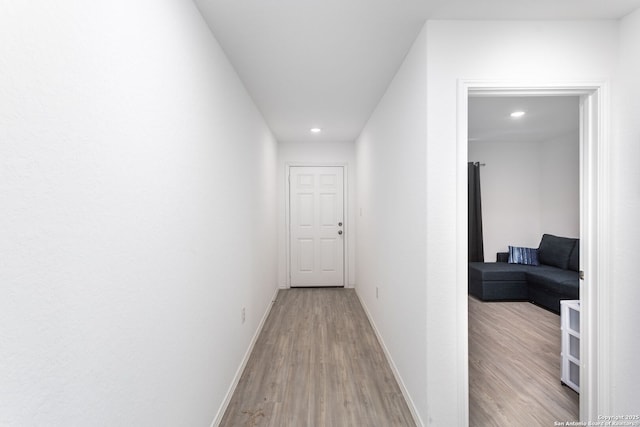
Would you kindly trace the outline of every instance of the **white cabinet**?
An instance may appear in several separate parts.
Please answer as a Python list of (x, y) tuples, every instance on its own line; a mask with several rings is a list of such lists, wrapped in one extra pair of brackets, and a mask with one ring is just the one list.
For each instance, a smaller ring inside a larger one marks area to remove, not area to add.
[(562, 361), (561, 370), (561, 382), (578, 392), (580, 391), (580, 300), (561, 300), (561, 325), (562, 347), (561, 357)]

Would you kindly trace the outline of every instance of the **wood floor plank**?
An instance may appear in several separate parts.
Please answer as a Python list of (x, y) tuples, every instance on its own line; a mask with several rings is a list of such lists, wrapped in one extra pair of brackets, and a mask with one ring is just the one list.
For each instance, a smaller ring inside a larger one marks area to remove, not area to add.
[(353, 289), (287, 289), (279, 292), (221, 423), (223, 427), (286, 426), (359, 426), (415, 426), (412, 416), (363, 309)]
[(553, 426), (555, 421), (577, 421), (579, 416), (579, 395), (569, 388), (560, 384), (560, 320), (559, 316), (527, 302), (483, 302), (471, 297), (469, 301), (469, 401), (470, 427), (511, 426)]

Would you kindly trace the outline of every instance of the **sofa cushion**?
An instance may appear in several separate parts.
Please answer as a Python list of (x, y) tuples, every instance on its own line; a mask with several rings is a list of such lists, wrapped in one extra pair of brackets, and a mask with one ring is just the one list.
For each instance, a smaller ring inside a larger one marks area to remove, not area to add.
[(578, 298), (579, 290), (579, 281), (577, 272), (542, 266), (542, 267), (535, 270), (531, 270), (527, 272), (526, 277), (529, 287), (536, 287), (558, 294), (567, 296), (567, 298)]
[(537, 249), (533, 248), (517, 247), (509, 246), (509, 255), (508, 262), (514, 264), (534, 265), (538, 265)]
[(518, 264), (511, 264), (500, 262), (494, 263), (472, 262), (469, 265), (469, 278), (474, 280), (491, 281), (526, 281), (526, 272), (538, 267)]
[(538, 249), (538, 259), (540, 264), (542, 264), (557, 267), (566, 270), (569, 265), (569, 261), (571, 253), (578, 239), (560, 237), (548, 234), (544, 234)]
[(579, 271), (579, 250), (580, 246), (578, 241), (575, 245), (570, 255), (568, 269), (574, 271)]

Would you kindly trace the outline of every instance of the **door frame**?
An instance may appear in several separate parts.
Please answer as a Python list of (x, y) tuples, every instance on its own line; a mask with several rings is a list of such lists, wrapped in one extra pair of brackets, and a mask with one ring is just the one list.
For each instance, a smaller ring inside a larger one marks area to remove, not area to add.
[(463, 425), (469, 424), (468, 346), (468, 273), (467, 262), (468, 252), (467, 170), (468, 138), (468, 96), (580, 96), (580, 267), (588, 280), (580, 282), (581, 320), (580, 421), (598, 420), (598, 415), (611, 413), (610, 390), (611, 359), (608, 353), (611, 348), (610, 292), (606, 285), (611, 283), (610, 258), (610, 215), (609, 211), (610, 189), (610, 111), (608, 82), (523, 83), (464, 79), (458, 81), (457, 118), (457, 234), (456, 287), (457, 291), (458, 349), (459, 420), (466, 420)]
[(286, 266), (286, 288), (291, 288), (291, 240), (290, 217), (290, 184), (289, 180), (291, 167), (343, 167), (343, 213), (344, 217), (343, 238), (344, 245), (343, 252), (343, 284), (344, 288), (349, 288), (349, 238), (351, 226), (349, 219), (349, 213), (348, 202), (349, 198), (348, 191), (348, 164), (345, 162), (285, 162), (285, 174), (284, 178), (285, 188), (285, 218), (286, 240), (285, 248)]

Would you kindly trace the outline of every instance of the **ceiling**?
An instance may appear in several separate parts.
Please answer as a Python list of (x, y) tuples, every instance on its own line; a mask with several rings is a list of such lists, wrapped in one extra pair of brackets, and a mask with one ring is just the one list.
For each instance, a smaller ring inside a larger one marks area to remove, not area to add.
[[(560, 136), (578, 132), (579, 126), (579, 96), (531, 96), (529, 97), (470, 97), (468, 109), (468, 129), (469, 143), (486, 142), (539, 142), (548, 141)], [(519, 118), (513, 118), (509, 115), (515, 111), (524, 111), (525, 115)]]
[[(386, 89), (425, 21), (429, 19), (618, 19), (640, 6), (639, 0), (354, 0), (196, 0), (217, 39), (278, 140), (283, 142), (326, 141), (354, 141)], [(323, 131), (317, 135), (309, 132), (311, 127), (320, 127)]]

